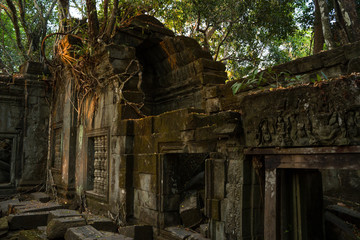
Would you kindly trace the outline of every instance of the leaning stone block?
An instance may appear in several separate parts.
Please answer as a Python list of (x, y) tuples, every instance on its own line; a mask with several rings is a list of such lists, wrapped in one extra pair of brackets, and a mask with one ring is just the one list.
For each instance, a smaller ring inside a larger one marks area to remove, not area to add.
[(153, 238), (153, 230), (152, 226), (148, 225), (134, 225), (132, 226), (120, 227), (118, 230), (119, 233), (127, 237), (133, 238), (135, 240), (152, 240)]
[(117, 232), (117, 226), (112, 220), (105, 217), (93, 215), (86, 215), (85, 218), (88, 225), (90, 225), (96, 229), (100, 231), (115, 232)]
[(58, 209), (49, 212), (48, 221), (49, 223), (52, 219), (56, 218), (60, 218), (71, 217), (81, 216), (81, 215), (78, 211), (66, 209)]
[(57, 218), (53, 219), (48, 223), (46, 231), (48, 238), (51, 239), (63, 238), (68, 228), (77, 227), (86, 225), (85, 219), (81, 217), (66, 217), (64, 218)]
[(33, 200), (37, 200), (43, 203), (49, 202), (50, 200), (50, 196), (47, 194), (43, 192), (34, 192), (36, 193), (31, 193), (30, 196)]
[(180, 214), (182, 222), (185, 227), (192, 227), (198, 224), (202, 221), (202, 216), (198, 202), (198, 196), (196, 192), (187, 196), (184, 201), (180, 204)]
[(97, 239), (104, 236), (103, 235), (103, 234), (93, 227), (89, 225), (85, 225), (85, 226), (69, 228), (66, 232), (65, 236), (65, 240), (76, 240), (93, 239)]
[(33, 229), (37, 228), (39, 226), (43, 226), (47, 224), (47, 220), (49, 212), (45, 211), (41, 212), (33, 212), (27, 213), (11, 214), (8, 216), (9, 228), (12, 230), (27, 229), (25, 230)]

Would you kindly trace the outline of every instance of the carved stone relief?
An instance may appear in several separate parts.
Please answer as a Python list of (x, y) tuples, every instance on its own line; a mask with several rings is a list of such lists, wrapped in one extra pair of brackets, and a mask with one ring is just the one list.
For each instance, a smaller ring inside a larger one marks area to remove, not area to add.
[[(359, 144), (360, 140), (360, 107), (351, 110), (341, 109), (336, 109), (331, 103), (323, 104), (312, 103), (311, 107), (308, 103), (306, 107), (289, 108), (283, 111), (279, 111), (266, 117), (261, 118), (258, 122), (255, 137), (257, 146), (295, 146), (318, 145), (338, 145)], [(301, 104), (296, 105), (301, 106)]]

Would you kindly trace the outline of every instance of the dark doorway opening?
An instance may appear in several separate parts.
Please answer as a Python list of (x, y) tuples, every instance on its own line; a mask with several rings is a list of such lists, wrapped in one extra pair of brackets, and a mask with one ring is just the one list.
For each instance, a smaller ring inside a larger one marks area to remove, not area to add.
[(11, 184), (12, 162), (13, 138), (0, 137), (0, 184)]

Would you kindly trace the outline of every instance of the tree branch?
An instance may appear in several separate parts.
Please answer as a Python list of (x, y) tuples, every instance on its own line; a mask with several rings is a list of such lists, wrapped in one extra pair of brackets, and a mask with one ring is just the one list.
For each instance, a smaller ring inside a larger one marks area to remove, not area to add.
[(232, 27), (232, 23), (230, 23), (229, 28), (228, 26), (227, 32), (224, 37), (221, 41), (217, 47), (217, 48), (214, 60), (216, 61), (218, 57), (220, 49), (220, 48), (225, 41), (226, 39), (229, 35), (231, 31)]
[(114, 0), (113, 7), (110, 20), (109, 21), (109, 25), (108, 23), (105, 33), (105, 37), (107, 41), (107, 38), (110, 38), (114, 28), (116, 21), (117, 16), (118, 14), (119, 4), (119, 0)]
[(28, 61), (29, 57), (25, 52), (24, 46), (23, 45), (21, 41), (21, 36), (20, 31), (17, 14), (16, 9), (12, 1), (13, 0), (6, 0), (6, 1), (11, 13), (11, 20), (12, 20), (16, 36), (16, 39), (17, 45), (22, 54), (26, 61), (27, 59)]
[(102, 31), (100, 32), (104, 32), (106, 28), (108, 20), (108, 8), (109, 0), (105, 0), (103, 1), (104, 9), (104, 18), (103, 22)]
[(94, 0), (86, 0), (87, 13), (88, 19), (88, 27), (89, 37), (93, 44), (94, 43), (95, 43), (97, 36), (98, 38), (99, 30), (99, 23), (97, 13), (96, 5), (96, 1)]
[(28, 42), (29, 40), (30, 42), (30, 34), (28, 28), (28, 26), (25, 19), (25, 11), (24, 4), (23, 0), (18, 0), (18, 5), (20, 16), (20, 21), (23, 28), (26, 34)]

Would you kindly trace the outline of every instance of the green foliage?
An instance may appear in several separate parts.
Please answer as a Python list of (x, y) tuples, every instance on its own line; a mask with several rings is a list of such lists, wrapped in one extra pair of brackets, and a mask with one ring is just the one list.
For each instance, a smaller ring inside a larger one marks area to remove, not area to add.
[(249, 74), (253, 68), (264, 68), (278, 63), (282, 63), (298, 57), (309, 55), (310, 36), (308, 29), (311, 25), (313, 20), (312, 17), (310, 0), (301, 0), (277, 1), (265, 0), (249, 1), (227, 0), (184, 0), (182, 1), (162, 1), (164, 7), (155, 14), (162, 19), (168, 27), (177, 33), (189, 36), (195, 38), (201, 42), (204, 48), (209, 50), (216, 60), (220, 60), (227, 64), (231, 79), (237, 79)]
[[(20, 36), (19, 35), (20, 40), (19, 41), (24, 48), (23, 50), (17, 43), (16, 33), (15, 35), (16, 26), (11, 16), (14, 14), (11, 9), (4, 0), (0, 0), (0, 54), (0, 61), (3, 65), (0, 68), (1, 69), (8, 72), (12, 72), (16, 71), (18, 66), (24, 62), (25, 58), (28, 60), (41, 62), (42, 60), (40, 52), (42, 39), (49, 33), (56, 31), (56, 27), (58, 23), (57, 15), (53, 10), (55, 3), (54, 1), (43, 0), (23, 1), (23, 6), (21, 9), (20, 6), (19, 1), (13, 1), (16, 10), (15, 15), (17, 16)], [(50, 40), (44, 48), (52, 49), (54, 40)], [(48, 52), (50, 57), (52, 51), (45, 51)], [(22, 16), (21, 12), (24, 13), (22, 22)]]

